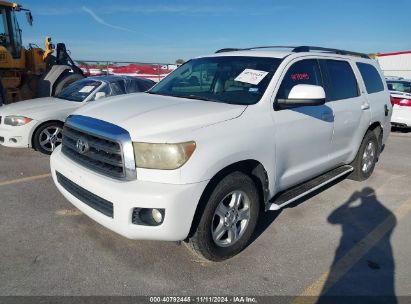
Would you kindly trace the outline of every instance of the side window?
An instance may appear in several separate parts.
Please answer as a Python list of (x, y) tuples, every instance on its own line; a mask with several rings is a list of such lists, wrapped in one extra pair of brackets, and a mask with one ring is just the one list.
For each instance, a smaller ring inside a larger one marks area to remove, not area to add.
[(349, 63), (345, 61), (335, 60), (320, 60), (321, 67), (324, 74), (325, 75), (326, 91), (327, 100), (330, 101), (351, 98), (359, 96), (358, 85), (355, 75)]
[(111, 94), (110, 95), (111, 91), (109, 85), (106, 83), (101, 90), (98, 91), (106, 93), (106, 96), (110, 96)]
[(289, 94), (291, 90), (295, 85), (302, 84), (307, 84), (323, 86), (323, 84), (319, 66), (317, 60), (313, 59), (299, 61), (293, 64), (289, 69), (285, 75), (283, 79), (277, 94), (277, 99), (287, 99)]
[(138, 79), (128, 80), (125, 82), (126, 92), (127, 93), (132, 93), (139, 92), (143, 91)]
[(125, 94), (125, 87), (124, 83), (119, 81), (114, 81), (116, 82), (111, 82), (110, 84), (113, 96), (118, 95)]
[(153, 85), (152, 83), (147, 81), (148, 82), (142, 82), (138, 83), (140, 91), (143, 92), (144, 92), (150, 89)]
[(356, 64), (360, 72), (362, 77), (368, 94), (379, 92), (384, 90), (383, 82), (382, 82), (380, 74), (378, 72), (374, 66), (370, 64), (362, 63), (359, 62)]

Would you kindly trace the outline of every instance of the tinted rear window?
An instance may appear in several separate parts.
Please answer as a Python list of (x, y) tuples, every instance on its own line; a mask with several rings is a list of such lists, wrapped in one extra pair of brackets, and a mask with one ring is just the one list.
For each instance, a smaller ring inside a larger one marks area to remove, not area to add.
[(368, 94), (379, 92), (384, 90), (384, 88), (382, 80), (379, 73), (373, 65), (362, 63), (357, 63), (357, 66), (361, 74), (365, 84), (367, 92)]
[(344, 99), (356, 97), (359, 95), (358, 90), (358, 85), (353, 71), (349, 63), (345, 61), (333, 60), (320, 60), (321, 65), (326, 81), (326, 92), (327, 100), (331, 101)]

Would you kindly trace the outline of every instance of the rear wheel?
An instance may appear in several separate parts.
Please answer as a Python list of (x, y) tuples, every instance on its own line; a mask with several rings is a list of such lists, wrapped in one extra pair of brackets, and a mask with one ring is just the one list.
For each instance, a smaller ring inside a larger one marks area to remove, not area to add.
[(354, 170), (349, 178), (354, 180), (361, 181), (368, 179), (374, 171), (375, 165), (378, 158), (379, 145), (378, 140), (374, 132), (368, 131), (365, 136), (362, 142), (358, 152), (352, 164)]
[(62, 136), (63, 124), (59, 122), (50, 122), (44, 124), (38, 128), (35, 132), (33, 136), (33, 145), (34, 149), (44, 154), (50, 155), (54, 150), (58, 146), (62, 143)]
[(219, 261), (227, 259), (237, 254), (247, 246), (254, 231), (257, 221), (260, 207), (259, 196), (255, 185), (252, 179), (243, 173), (238, 172), (234, 172), (222, 179), (212, 191), (207, 200), (205, 209), (194, 235), (189, 240), (188, 245), (197, 255), (208, 260)]

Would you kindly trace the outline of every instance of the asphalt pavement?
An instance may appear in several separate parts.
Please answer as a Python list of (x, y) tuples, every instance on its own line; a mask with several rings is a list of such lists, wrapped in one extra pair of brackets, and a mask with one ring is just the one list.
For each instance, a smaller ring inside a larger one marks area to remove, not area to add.
[(0, 295), (234, 295), (366, 295), (411, 295), (411, 241), (411, 133), (394, 132), (390, 137), (372, 178), (362, 183), (344, 179), (279, 212), (268, 212), (262, 217), (253, 241), (241, 254), (227, 261), (216, 263), (197, 260), (184, 246), (175, 242), (141, 241), (128, 240), (99, 225), (80, 212), (60, 195), (49, 176), (49, 157), (32, 150), (0, 148)]

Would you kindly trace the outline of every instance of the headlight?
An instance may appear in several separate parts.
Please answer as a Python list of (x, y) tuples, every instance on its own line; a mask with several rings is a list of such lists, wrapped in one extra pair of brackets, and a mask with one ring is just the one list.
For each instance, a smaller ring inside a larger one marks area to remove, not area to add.
[(6, 116), (4, 120), (4, 124), (14, 126), (21, 126), (26, 124), (32, 121), (32, 119), (27, 117), (21, 116)]
[(186, 163), (193, 153), (196, 147), (196, 143), (192, 141), (190, 142), (170, 144), (148, 143), (143, 143), (137, 142), (133, 143), (136, 163), (137, 167), (141, 168), (170, 170), (179, 168)]

